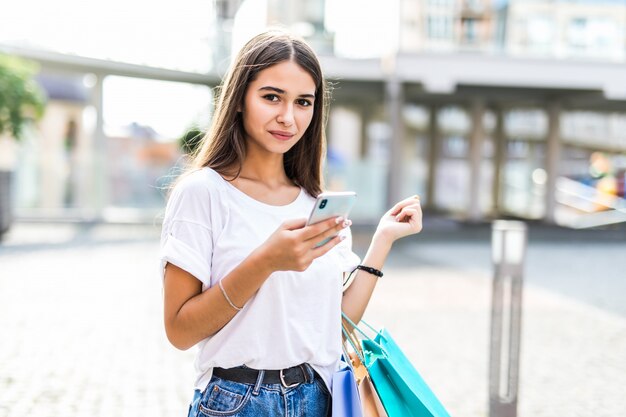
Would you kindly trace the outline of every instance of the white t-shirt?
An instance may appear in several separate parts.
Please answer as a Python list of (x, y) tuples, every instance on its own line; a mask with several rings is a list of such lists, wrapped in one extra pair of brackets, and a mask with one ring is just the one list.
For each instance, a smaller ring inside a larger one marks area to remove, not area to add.
[[(272, 273), (239, 313), (217, 333), (199, 342), (195, 366), (197, 371), (196, 388), (202, 390), (211, 379), (213, 367), (228, 368), (243, 365), (256, 369), (281, 369), (307, 362), (321, 375), (330, 390), (332, 373), (337, 369), (342, 351), (341, 344), (341, 306), (343, 273), (354, 269), (361, 259), (351, 251), (351, 237), (349, 229), (344, 229), (347, 238), (325, 255), (316, 259), (305, 272), (281, 271)], [(282, 206), (268, 205), (252, 198), (235, 187), (210, 168), (204, 168), (193, 172), (176, 185), (168, 201), (162, 228), (160, 258), (162, 275), (167, 261), (185, 270), (201, 281), (203, 291), (211, 287), (237, 267), (251, 252), (262, 244), (286, 219), (307, 218), (316, 200), (303, 189), (293, 203)]]

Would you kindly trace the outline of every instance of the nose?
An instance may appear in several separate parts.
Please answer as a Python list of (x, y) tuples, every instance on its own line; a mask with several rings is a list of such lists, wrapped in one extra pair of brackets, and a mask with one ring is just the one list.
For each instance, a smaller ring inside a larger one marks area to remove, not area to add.
[(294, 122), (294, 112), (293, 105), (286, 103), (281, 109), (277, 117), (277, 122), (286, 126), (291, 126)]

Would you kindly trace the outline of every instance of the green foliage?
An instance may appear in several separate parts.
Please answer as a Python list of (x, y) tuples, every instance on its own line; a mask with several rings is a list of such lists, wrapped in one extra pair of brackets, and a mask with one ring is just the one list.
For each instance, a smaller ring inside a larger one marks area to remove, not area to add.
[(194, 154), (203, 137), (206, 133), (196, 128), (192, 128), (185, 133), (180, 139), (180, 145), (184, 153), (189, 154)]
[(45, 95), (33, 78), (38, 70), (36, 64), (19, 58), (0, 54), (0, 134), (9, 133), (15, 138), (19, 140), (24, 126), (39, 118), (43, 115), (45, 103)]

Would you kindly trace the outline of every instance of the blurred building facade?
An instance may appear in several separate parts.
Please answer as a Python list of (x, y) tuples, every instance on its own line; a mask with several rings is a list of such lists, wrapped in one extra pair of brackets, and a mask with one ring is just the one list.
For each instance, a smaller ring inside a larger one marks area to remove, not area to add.
[(417, 53), (425, 51), (435, 51), (439, 52), (463, 50), (470, 50), (487, 51), (494, 47), (494, 33), (496, 26), (496, 14), (490, 0), (432, 0), (428, 1), (412, 0), (401, 0), (400, 29), (400, 51), (407, 53)]
[(553, 58), (596, 59), (619, 62), (623, 62), (626, 52), (625, 39), (626, 17), (624, 1), (605, 0), (569, 1), (511, 0), (498, 11), (498, 20), (502, 22), (502, 29), (498, 34), (497, 43), (513, 56), (540, 56)]
[[(194, 73), (99, 60), (0, 45), (0, 49), (40, 61), (43, 75), (61, 72), (71, 79), (94, 79), (83, 85), (83, 92), (70, 100), (52, 95), (54, 85), (42, 83), (52, 98), (39, 133), (24, 147), (22, 168), (17, 180), (29, 186), (21, 187), (18, 214), (110, 218), (106, 213), (135, 213), (135, 218), (153, 219), (162, 209), (165, 187), (183, 160), (176, 137), (160, 134), (141, 121), (107, 130), (103, 104), (107, 77), (143, 78), (214, 88), (228, 64), (232, 45), (242, 41), (241, 27), (255, 28), (242, 21), (243, 12), (256, 14), (258, 28), (278, 23), (305, 37), (317, 50), (328, 78), (335, 84), (328, 128), (329, 152), (325, 169), (328, 188), (356, 190), (361, 198), (352, 216), (355, 221), (373, 222), (390, 203), (407, 195), (420, 194), (427, 209), (468, 221), (480, 221), (507, 215), (581, 227), (623, 220), (623, 180), (626, 169), (626, 72), (622, 70), (626, 55), (626, 4), (621, 1), (565, 1), (513, 0), (497, 3), (487, 0), (398, 0), (397, 39), (378, 55), (359, 59), (343, 57), (336, 49), (336, 34), (327, 26), (329, 0), (290, 1), (286, 0), (215, 0), (210, 36), (213, 70), (209, 73)], [(151, 101), (172, 101), (172, 96), (155, 96)], [(609, 218), (605, 212), (618, 213)]]

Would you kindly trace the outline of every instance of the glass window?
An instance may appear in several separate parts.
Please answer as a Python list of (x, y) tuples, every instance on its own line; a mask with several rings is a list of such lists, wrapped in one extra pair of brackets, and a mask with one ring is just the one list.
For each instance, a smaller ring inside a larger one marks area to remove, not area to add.
[(450, 16), (440, 15), (432, 15), (428, 17), (428, 36), (432, 39), (450, 39), (452, 36), (452, 22)]
[(462, 213), (466, 212), (470, 198), (469, 181), (471, 175), (468, 157), (469, 143), (467, 137), (459, 135), (450, 134), (448, 135), (442, 135), (440, 143), (440, 156), (437, 163), (435, 185), (435, 206), (439, 209), (444, 210), (449, 212)]
[(505, 129), (508, 135), (516, 137), (522, 137), (528, 140), (544, 140), (547, 133), (548, 125), (548, 120), (547, 116), (543, 110), (535, 109), (513, 109), (515, 110), (508, 111), (505, 117)]
[(543, 17), (537, 16), (539, 17), (533, 17), (528, 20), (527, 38), (529, 50), (532, 52), (549, 52), (552, 46), (555, 24), (552, 18)]
[(466, 19), (464, 22), (464, 37), (467, 42), (472, 42), (476, 41), (477, 37), (476, 19)]
[(530, 142), (522, 140), (509, 140), (507, 144), (506, 161), (503, 167), (503, 181), (500, 185), (502, 196), (502, 206), (506, 212), (526, 218), (542, 218), (545, 213), (545, 175), (540, 175), (545, 165), (545, 143)]
[(577, 144), (593, 148), (602, 149), (604, 148), (619, 151), (626, 151), (626, 116), (618, 113), (610, 114), (588, 111), (571, 111), (564, 112), (561, 118), (561, 128), (563, 139), (566, 143)]
[(481, 9), (482, 5), (480, 0), (466, 0), (466, 4), (468, 8), (473, 10), (478, 11)]
[(571, 47), (576, 48), (584, 48), (588, 45), (587, 22), (587, 18), (575, 18), (570, 21), (567, 30), (567, 38), (569, 43)]
[(455, 0), (429, 0), (429, 5), (432, 6), (451, 6), (453, 5)]
[(590, 44), (590, 50), (594, 51), (596, 56), (597, 55), (605, 56), (611, 58), (618, 58), (624, 55), (623, 54), (624, 43), (620, 41), (620, 36), (619, 23), (608, 19), (599, 19), (590, 19), (588, 26), (588, 40)]

